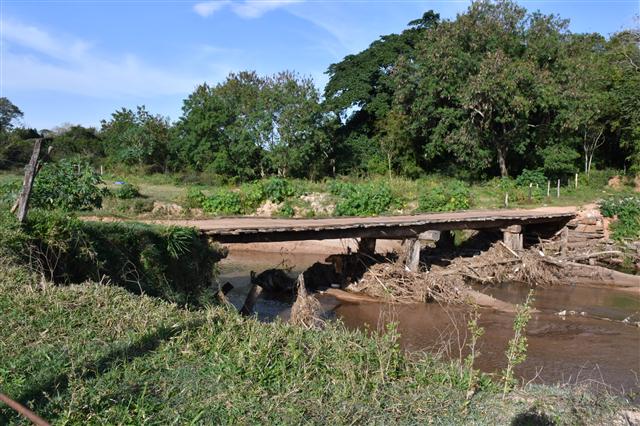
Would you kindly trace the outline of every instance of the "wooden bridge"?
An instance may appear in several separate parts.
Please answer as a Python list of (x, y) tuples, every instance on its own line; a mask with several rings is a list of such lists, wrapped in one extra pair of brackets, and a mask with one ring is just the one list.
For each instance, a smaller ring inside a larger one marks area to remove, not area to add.
[(307, 219), (284, 219), (249, 217), (225, 218), (205, 220), (161, 220), (154, 223), (197, 227), (203, 234), (220, 243), (241, 243), (336, 239), (349, 238), (372, 239), (421, 239), (427, 231), (445, 231), (462, 229), (483, 230), (501, 230), (518, 234), (524, 229), (533, 231), (539, 229), (560, 229), (575, 216), (575, 208), (547, 208), (527, 210), (486, 210), (394, 216), (329, 218)]

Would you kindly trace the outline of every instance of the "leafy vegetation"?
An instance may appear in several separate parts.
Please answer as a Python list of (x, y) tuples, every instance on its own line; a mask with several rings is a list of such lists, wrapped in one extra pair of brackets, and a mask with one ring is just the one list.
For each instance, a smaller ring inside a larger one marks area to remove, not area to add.
[[(395, 424), (438, 422), (442, 423), (509, 424), (520, 415), (534, 411), (558, 424), (601, 424), (609, 421), (619, 406), (614, 399), (574, 393), (568, 386), (558, 390), (533, 386), (515, 398), (498, 398), (499, 391), (483, 373), (474, 373), (475, 395), (467, 402), (468, 376), (460, 371), (457, 362), (448, 362), (425, 355), (408, 356), (400, 347), (393, 327), (383, 334), (347, 330), (339, 324), (330, 324), (325, 330), (308, 330), (278, 322), (266, 324), (223, 308), (184, 310), (156, 298), (135, 296), (118, 287), (89, 283), (32, 290), (39, 286), (39, 278), (23, 268), (2, 261), (0, 271), (0, 381), (4, 393), (25, 404), (54, 424), (196, 424), (200, 423), (281, 424), (342, 424), (356, 422)], [(21, 423), (16, 413), (4, 405), (0, 407), (0, 424)]]
[(62, 160), (58, 162), (46, 163), (42, 168), (35, 179), (29, 205), (36, 208), (53, 209), (61, 209), (69, 211), (80, 210), (88, 210), (101, 207), (103, 198), (107, 193), (105, 189), (100, 186), (103, 182), (101, 178), (88, 163), (74, 163), (69, 160)]
[(119, 199), (123, 199), (126, 200), (135, 198), (140, 197), (139, 187), (129, 183), (124, 183), (117, 188), (114, 192), (114, 196)]
[(364, 216), (379, 215), (389, 211), (392, 206), (399, 204), (399, 200), (394, 196), (389, 186), (384, 183), (358, 184), (342, 183), (336, 193), (341, 197), (337, 203), (335, 209), (335, 214), (339, 216)]
[(0, 255), (24, 262), (34, 262), (34, 268), (47, 280), (60, 283), (80, 283), (87, 280), (106, 281), (123, 287), (135, 293), (143, 293), (180, 303), (197, 304), (203, 302), (213, 283), (215, 264), (222, 256), (220, 249), (211, 245), (192, 228), (159, 227), (135, 223), (117, 223), (83, 222), (61, 211), (31, 210), (26, 226), (20, 227), (13, 215), (3, 211), (0, 217)]
[(430, 189), (420, 195), (418, 203), (418, 209), (422, 211), (433, 212), (437, 212), (463, 210), (468, 209), (471, 205), (471, 198), (469, 186), (463, 182), (458, 180), (451, 180)]
[(604, 217), (616, 218), (617, 220), (612, 223), (611, 228), (613, 237), (620, 240), (627, 239), (635, 240), (640, 239), (640, 196), (632, 196), (621, 198), (611, 198), (604, 200), (600, 203), (600, 209)]

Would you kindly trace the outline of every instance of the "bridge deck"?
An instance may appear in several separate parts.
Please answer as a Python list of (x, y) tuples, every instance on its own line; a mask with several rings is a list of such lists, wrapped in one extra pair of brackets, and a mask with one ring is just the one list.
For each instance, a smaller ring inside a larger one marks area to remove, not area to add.
[(575, 208), (546, 208), (523, 210), (486, 210), (395, 216), (327, 218), (313, 219), (281, 219), (250, 217), (224, 218), (207, 220), (161, 220), (154, 223), (196, 227), (204, 234), (221, 243), (241, 243), (357, 238), (395, 239), (414, 238), (425, 231), (434, 230), (479, 229), (498, 229), (513, 225), (534, 225), (549, 224), (559, 228), (575, 216)]

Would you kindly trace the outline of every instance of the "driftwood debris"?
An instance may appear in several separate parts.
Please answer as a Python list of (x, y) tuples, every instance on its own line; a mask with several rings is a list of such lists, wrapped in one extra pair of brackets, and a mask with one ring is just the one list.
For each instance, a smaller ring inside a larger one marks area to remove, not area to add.
[(323, 326), (324, 322), (321, 318), (322, 309), (318, 300), (307, 292), (305, 284), (304, 275), (300, 274), (297, 280), (297, 298), (291, 309), (291, 313), (289, 322), (294, 325), (300, 326), (306, 328), (319, 328)]

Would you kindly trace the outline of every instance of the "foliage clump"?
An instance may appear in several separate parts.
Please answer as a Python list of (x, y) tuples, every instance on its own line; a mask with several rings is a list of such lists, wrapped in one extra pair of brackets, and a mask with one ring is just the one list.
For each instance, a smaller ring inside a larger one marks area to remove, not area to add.
[(138, 186), (128, 183), (124, 183), (117, 188), (113, 193), (116, 198), (126, 200), (137, 198), (141, 196)]
[(340, 182), (330, 188), (332, 194), (338, 195), (339, 199), (335, 208), (335, 214), (339, 216), (366, 216), (379, 215), (389, 211), (392, 206), (399, 204), (399, 200), (394, 196), (388, 184), (384, 183), (357, 184)]
[(618, 219), (611, 224), (612, 236), (616, 239), (620, 240), (629, 239), (636, 240), (640, 239), (640, 196), (629, 196), (631, 197), (619, 198), (614, 197), (601, 201), (600, 206), (601, 213), (606, 217)]
[(451, 180), (428, 189), (419, 196), (418, 207), (419, 211), (438, 212), (464, 210), (469, 209), (471, 205), (471, 195), (469, 186), (464, 182), (457, 180)]
[(101, 207), (103, 199), (108, 191), (102, 186), (103, 182), (101, 178), (87, 162), (75, 163), (65, 159), (58, 162), (46, 163), (36, 177), (30, 199), (30, 206), (34, 208), (53, 209), (61, 209), (66, 211), (89, 210)]
[(288, 180), (281, 178), (274, 177), (264, 182), (263, 187), (263, 193), (266, 198), (271, 201), (278, 203), (284, 202), (286, 199), (291, 197), (295, 195), (295, 191), (294, 188)]
[(244, 212), (242, 196), (239, 191), (226, 189), (221, 189), (216, 191), (213, 195), (206, 197), (202, 200), (202, 207), (204, 212), (209, 213), (223, 215), (239, 215)]
[(144, 293), (180, 303), (200, 303), (207, 290), (212, 285), (216, 262), (222, 258), (221, 250), (211, 245), (192, 228), (163, 227), (134, 223), (120, 223), (84, 222), (61, 211), (31, 210), (24, 227), (20, 227), (14, 216), (6, 213), (0, 217), (0, 244), (3, 248), (0, 254), (31, 265), (47, 280), (60, 283), (79, 283), (89, 280), (110, 282), (136, 293)]

